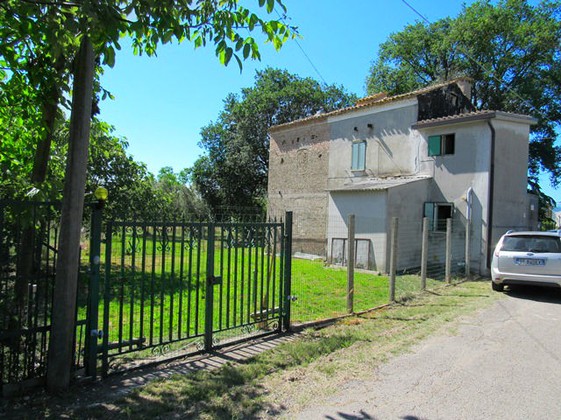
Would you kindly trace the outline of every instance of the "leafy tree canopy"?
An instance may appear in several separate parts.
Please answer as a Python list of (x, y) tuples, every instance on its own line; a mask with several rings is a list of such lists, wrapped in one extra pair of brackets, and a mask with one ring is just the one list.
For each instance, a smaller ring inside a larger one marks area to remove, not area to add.
[(351, 105), (357, 99), (337, 86), (323, 86), (311, 78), (301, 78), (284, 70), (268, 68), (255, 74), (255, 86), (243, 89), (239, 95), (229, 94), (224, 101), (224, 108), (217, 120), (204, 127), (201, 132), (202, 138), (200, 145), (207, 153), (195, 162), (190, 174), (194, 185), (214, 211), (218, 213), (220, 207), (237, 207), (240, 213), (249, 207), (262, 207), (267, 189), (268, 155), (269, 144), (268, 129), (272, 126), (288, 122), (322, 112), (327, 112)]
[(480, 0), (467, 7), (454, 19), (446, 18), (430, 24), (421, 22), (407, 26), (403, 31), (393, 34), (380, 46), (377, 60), (373, 64), (366, 82), (368, 94), (385, 91), (391, 94), (404, 93), (427, 85), (461, 76), (470, 76), (474, 81), (472, 100), (478, 109), (492, 109), (532, 115), (538, 119), (538, 124), (531, 129), (529, 172), (530, 181), (535, 185), (541, 172), (548, 173), (554, 186), (561, 182), (561, 148), (555, 144), (557, 137), (556, 130), (561, 120), (561, 2), (545, 0), (534, 6), (530, 5), (527, 0), (500, 0), (496, 2)]

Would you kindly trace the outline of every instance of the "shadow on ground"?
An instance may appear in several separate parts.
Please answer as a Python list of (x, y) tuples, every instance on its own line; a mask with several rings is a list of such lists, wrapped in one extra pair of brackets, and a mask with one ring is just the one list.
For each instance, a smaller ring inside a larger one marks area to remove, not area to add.
[(530, 286), (512, 285), (505, 288), (505, 293), (514, 298), (530, 300), (549, 303), (561, 304), (561, 288)]

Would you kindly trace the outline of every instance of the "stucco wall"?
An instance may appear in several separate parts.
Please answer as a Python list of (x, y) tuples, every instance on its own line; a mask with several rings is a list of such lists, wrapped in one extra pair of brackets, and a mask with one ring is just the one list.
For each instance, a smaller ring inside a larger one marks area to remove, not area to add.
[[(388, 190), (388, 225), (387, 230), (389, 235), (391, 227), (391, 218), (398, 217), (398, 247), (399, 251), (398, 265), (397, 269), (402, 270), (420, 267), (421, 261), (422, 228), (423, 208), (423, 204), (426, 200), (430, 187), (434, 181), (430, 179), (414, 181), (408, 184), (395, 187)], [(389, 248), (390, 244), (388, 242), (387, 247), (387, 252), (388, 258), (386, 263), (389, 268)]]
[(369, 269), (384, 272), (386, 271), (387, 252), (386, 248), (387, 224), (387, 191), (332, 192), (329, 197), (328, 241), (328, 257), (333, 256), (333, 239), (347, 238), (348, 218), (350, 214), (355, 214), (355, 238), (369, 240)]
[(293, 251), (308, 253), (324, 256), (326, 252), (327, 208), (327, 197), (326, 188), (328, 173), (329, 145), (329, 129), (326, 119), (312, 122), (287, 129), (275, 130), (271, 131), (269, 163), (268, 192), (268, 211), (269, 217), (282, 217), (286, 211), (292, 211), (294, 219), (293, 232)]
[[(491, 148), (491, 132), (486, 121), (453, 124), (421, 130), (424, 140), (421, 147), (421, 160), (432, 174), (433, 182), (429, 190), (427, 201), (434, 202), (444, 202), (454, 204), (454, 225), (465, 224), (468, 212), (467, 195), (468, 189), (472, 188), (471, 235), (471, 267), (480, 272), (485, 272), (487, 246), (486, 241), (487, 236), (488, 216), (487, 211), (489, 195), (489, 175)], [(455, 149), (454, 154), (441, 156), (428, 156), (428, 136), (444, 134), (455, 134)], [(465, 232), (461, 229), (456, 229), (453, 235), (453, 240), (460, 243), (465, 237)]]
[(496, 134), (495, 151), (494, 199), (493, 216), (493, 245), (497, 242), (501, 235), (510, 229), (528, 229), (532, 227), (530, 209), (527, 193), (527, 170), (529, 145), (528, 141), (529, 131), (529, 125), (497, 120), (492, 121)]
[[(329, 118), (332, 138), (329, 159), (329, 188), (336, 188), (350, 181), (370, 177), (410, 175), (418, 172), (416, 159), (419, 143), (416, 138), (410, 137), (411, 125), (416, 121), (417, 107), (416, 100), (372, 108), (354, 113)], [(366, 171), (351, 171), (352, 151), (352, 142), (358, 140), (366, 140)]]

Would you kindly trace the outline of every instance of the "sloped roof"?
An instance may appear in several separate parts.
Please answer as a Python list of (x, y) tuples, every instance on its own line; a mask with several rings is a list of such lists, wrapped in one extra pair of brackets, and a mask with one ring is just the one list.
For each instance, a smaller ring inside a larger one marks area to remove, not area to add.
[(404, 185), (422, 180), (430, 179), (430, 176), (397, 176), (399, 177), (376, 178), (370, 178), (366, 180), (347, 184), (327, 190), (331, 192), (346, 192), (369, 191), (380, 191), (387, 190), (391, 188)]
[(354, 106), (333, 111), (328, 113), (318, 114), (290, 122), (270, 127), (270, 131), (274, 131), (301, 124), (316, 120), (319, 121), (329, 117), (343, 114), (353, 112), (357, 110), (372, 107), (381, 106), (390, 103), (413, 98), (419, 95), (427, 93), (461, 81), (473, 81), (469, 78), (465, 77), (462, 77), (451, 80), (423, 88), (407, 93), (391, 96), (387, 96), (383, 93), (378, 93), (358, 100)]
[(486, 120), (494, 118), (513, 121), (530, 124), (534, 124), (538, 121), (536, 119), (527, 115), (513, 113), (501, 111), (485, 110), (480, 110), (478, 111), (441, 117), (419, 121), (415, 124), (411, 125), (413, 129), (420, 129), (465, 122), (481, 120)]

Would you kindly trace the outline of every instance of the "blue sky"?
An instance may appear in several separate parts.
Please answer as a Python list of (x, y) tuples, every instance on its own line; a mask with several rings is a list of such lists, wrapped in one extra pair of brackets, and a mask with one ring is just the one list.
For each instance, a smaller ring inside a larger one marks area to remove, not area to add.
[[(463, 2), (458, 0), (285, 0), (291, 25), (297, 26), (302, 37), (298, 42), (290, 41), (277, 53), (271, 45), (260, 46), (262, 58), (260, 62), (247, 61), (241, 74), (235, 61), (227, 67), (221, 66), (214, 54), (212, 46), (195, 50), (190, 43), (165, 45), (158, 49), (158, 57), (134, 56), (128, 42), (123, 42), (123, 48), (117, 55), (115, 68), (107, 70), (102, 79), (103, 86), (115, 95), (115, 99), (102, 102), (100, 118), (115, 126), (117, 135), (126, 137), (129, 143), (128, 151), (136, 160), (146, 163), (150, 172), (157, 173), (161, 167), (170, 166), (177, 172), (191, 165), (203, 152), (198, 146), (201, 128), (217, 119), (227, 93), (239, 93), (242, 88), (253, 86), (255, 71), (267, 67), (280, 68), (303, 77), (311, 77), (319, 81), (343, 86), (346, 90), (361, 96), (365, 95), (365, 80), (372, 62), (376, 58), (378, 47), (388, 36), (421, 19), (408, 5), (412, 7), (431, 22), (447, 16), (455, 17), (462, 9)], [(545, 191), (561, 203), (561, 195), (544, 182)]]

